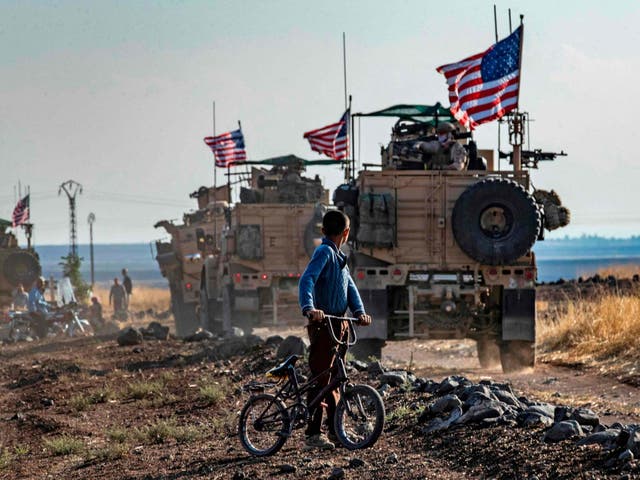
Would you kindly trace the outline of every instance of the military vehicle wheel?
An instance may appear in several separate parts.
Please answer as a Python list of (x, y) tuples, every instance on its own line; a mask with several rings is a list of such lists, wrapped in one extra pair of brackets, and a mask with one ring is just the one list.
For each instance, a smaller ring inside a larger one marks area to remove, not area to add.
[(222, 303), (214, 299), (209, 299), (207, 293), (206, 289), (202, 288), (200, 295), (200, 324), (203, 328), (208, 330), (215, 334), (223, 334), (222, 315)]
[(473, 184), (458, 198), (452, 213), (452, 228), (454, 236), (461, 249), (473, 259), (483, 264), (494, 265), (510, 264), (528, 252), (538, 237), (541, 227), (541, 216), (534, 198), (519, 184), (511, 180), (500, 178), (489, 178)]
[(497, 339), (492, 337), (481, 337), (476, 340), (477, 346), (478, 358), (481, 368), (486, 369), (496, 367), (500, 365), (500, 348)]
[(195, 304), (185, 304), (182, 299), (183, 298), (173, 297), (172, 305), (172, 309), (174, 316), (176, 335), (179, 337), (185, 337), (195, 332), (199, 326), (199, 319), (196, 310)]
[(520, 371), (526, 369), (534, 368), (535, 364), (535, 342), (516, 340), (509, 341), (503, 341), (500, 345), (500, 355), (503, 373), (511, 373)]
[(41, 274), (41, 269), (37, 258), (32, 254), (27, 251), (18, 251), (7, 256), (3, 264), (3, 272), (6, 279), (12, 286), (16, 286), (21, 283), (27, 291), (30, 287)]

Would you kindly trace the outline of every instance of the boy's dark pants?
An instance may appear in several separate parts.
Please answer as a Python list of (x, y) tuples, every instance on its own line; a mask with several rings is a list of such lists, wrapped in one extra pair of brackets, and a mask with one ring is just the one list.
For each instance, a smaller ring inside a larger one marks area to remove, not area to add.
[[(334, 342), (325, 323), (330, 320), (325, 319), (321, 322), (311, 322), (307, 327), (310, 342), (309, 353), (309, 364), (312, 377), (316, 376), (332, 366), (334, 359)], [(333, 390), (324, 399), (327, 405), (327, 416), (330, 433), (334, 433), (333, 419), (339, 398), (339, 390)], [(318, 406), (315, 410), (310, 411), (311, 417), (305, 433), (308, 436), (321, 433), (322, 413), (322, 407)], [(317, 386), (309, 391), (307, 400), (308, 405), (330, 381), (331, 377), (328, 372), (317, 380)], [(348, 325), (344, 322), (333, 321), (333, 326), (337, 339), (344, 339), (348, 334)]]

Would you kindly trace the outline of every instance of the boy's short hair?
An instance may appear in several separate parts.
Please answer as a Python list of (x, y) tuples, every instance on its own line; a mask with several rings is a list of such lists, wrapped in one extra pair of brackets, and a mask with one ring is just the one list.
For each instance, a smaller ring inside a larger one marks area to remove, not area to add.
[(322, 226), (324, 230), (325, 235), (330, 236), (336, 236), (342, 234), (347, 227), (349, 223), (349, 219), (342, 211), (336, 210), (329, 210), (324, 216), (322, 222)]

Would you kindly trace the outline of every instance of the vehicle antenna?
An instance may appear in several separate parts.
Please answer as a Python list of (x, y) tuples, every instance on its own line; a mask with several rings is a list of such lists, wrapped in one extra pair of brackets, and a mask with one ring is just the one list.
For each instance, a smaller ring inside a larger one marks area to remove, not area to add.
[[(348, 105), (350, 125), (350, 131), (348, 132), (349, 136), (348, 137), (351, 143), (350, 147), (351, 153), (351, 166), (350, 171), (351, 177), (355, 177), (355, 151), (354, 132), (354, 117), (351, 116), (351, 107), (352, 97), (353, 96), (349, 95), (348, 100)], [(351, 179), (349, 178), (346, 180), (348, 181)]]
[(343, 66), (344, 88), (344, 95), (345, 111), (348, 107), (347, 98), (347, 80), (346, 47), (346, 35), (344, 31), (343, 34)]
[(511, 10), (509, 7), (508, 11), (509, 29), (510, 35), (512, 32), (512, 21), (511, 14)]

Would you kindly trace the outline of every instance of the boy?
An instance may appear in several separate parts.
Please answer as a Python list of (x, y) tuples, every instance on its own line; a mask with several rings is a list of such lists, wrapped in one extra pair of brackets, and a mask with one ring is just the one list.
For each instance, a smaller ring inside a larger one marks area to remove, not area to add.
[[(332, 355), (333, 342), (327, 327), (323, 321), (325, 315), (344, 316), (348, 307), (359, 320), (359, 325), (370, 325), (371, 317), (366, 314), (358, 291), (349, 273), (346, 255), (339, 250), (348, 238), (350, 229), (350, 219), (342, 212), (333, 209), (324, 215), (322, 225), (323, 240), (321, 245), (317, 247), (299, 282), (299, 301), (303, 314), (309, 318), (308, 331), (310, 341), (309, 354), (309, 364), (312, 376), (317, 375), (330, 367), (334, 359)], [(305, 432), (306, 437), (305, 449), (319, 448), (324, 449), (334, 449), (336, 438), (333, 429), (333, 418), (340, 393), (336, 390), (325, 398), (329, 428), (329, 438), (321, 434), (322, 407), (310, 412), (309, 424)], [(309, 403), (331, 379), (328, 374), (320, 378), (316, 387), (309, 392)], [(342, 322), (341, 327), (335, 326), (338, 339), (345, 334), (347, 326)]]

